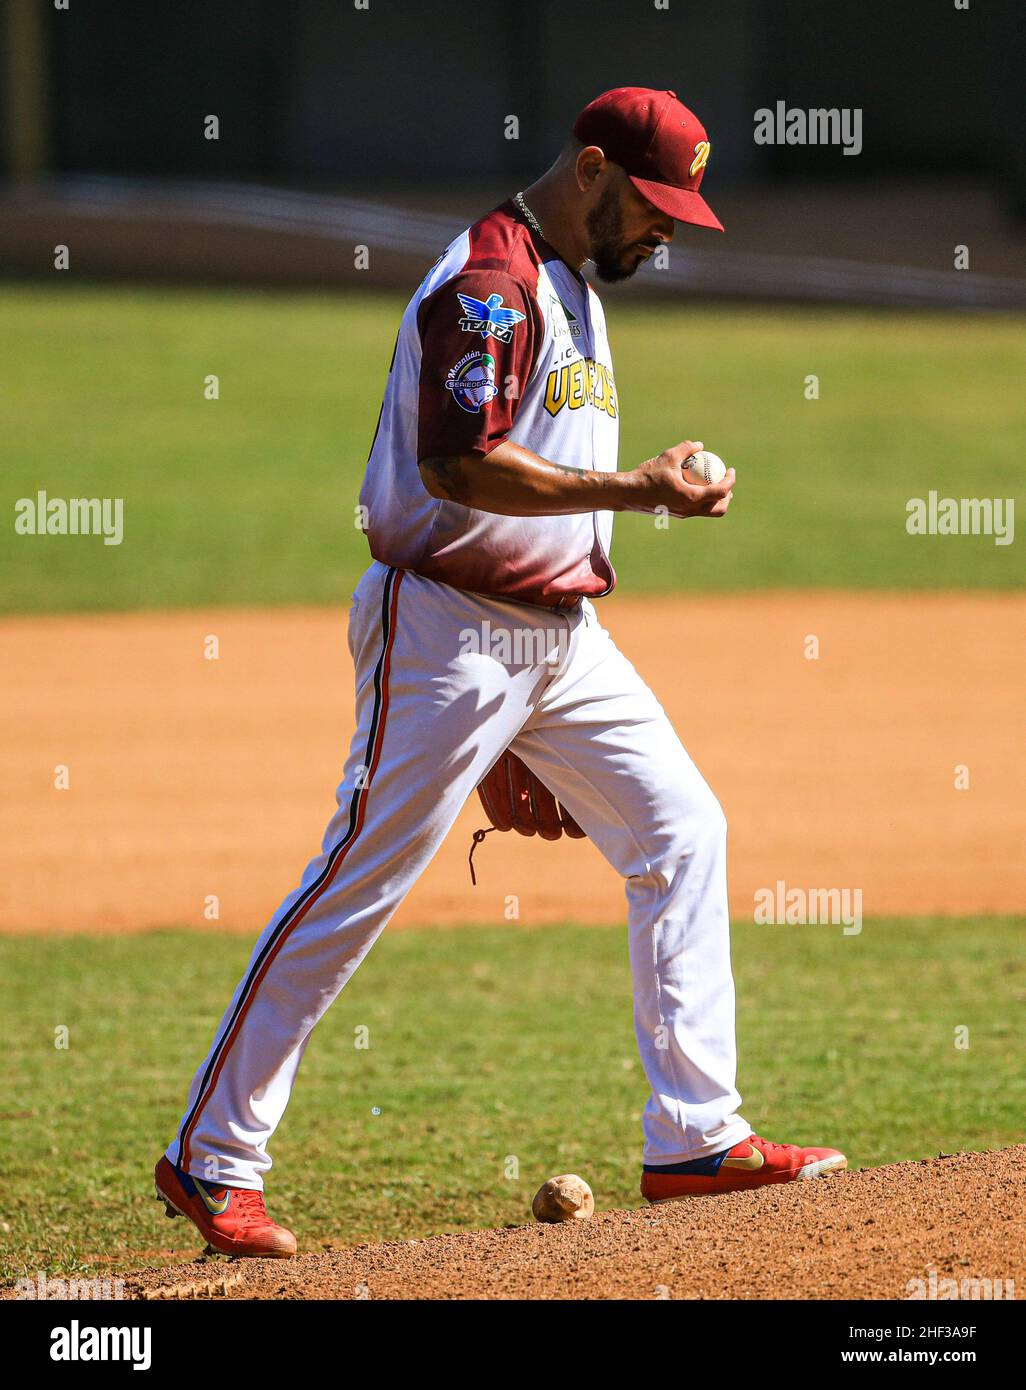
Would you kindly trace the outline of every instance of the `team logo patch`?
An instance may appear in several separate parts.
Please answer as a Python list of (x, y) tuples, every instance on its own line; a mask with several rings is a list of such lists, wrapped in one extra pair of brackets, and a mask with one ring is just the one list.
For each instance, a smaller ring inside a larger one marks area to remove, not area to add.
[(708, 161), (711, 147), (709, 141), (699, 141), (695, 147), (695, 155), (689, 170), (689, 174), (692, 178), (705, 167)]
[(503, 305), (501, 295), (493, 293), (484, 301), (463, 293), (458, 293), (457, 297), (464, 311), (464, 315), (458, 323), (463, 332), (478, 333), (484, 338), (491, 336), (504, 343), (511, 342), (515, 326), (527, 317), (524, 313)]
[[(577, 339), (581, 334), (581, 326), (577, 318), (558, 297), (550, 294), (550, 315), (553, 326), (553, 336), (557, 338), (569, 335)], [(565, 327), (561, 320), (565, 320)]]
[(469, 413), (479, 413), (482, 407), (492, 401), (499, 392), (495, 382), (495, 359), (488, 353), (472, 352), (465, 355), (449, 370), (445, 382), (446, 389), (450, 391), (459, 407)]

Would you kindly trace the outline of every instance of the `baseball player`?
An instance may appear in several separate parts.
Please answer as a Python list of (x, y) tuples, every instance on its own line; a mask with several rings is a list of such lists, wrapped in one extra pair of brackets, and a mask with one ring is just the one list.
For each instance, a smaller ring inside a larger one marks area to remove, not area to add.
[(169, 1213), (189, 1216), (215, 1250), (238, 1255), (291, 1256), (296, 1238), (266, 1214), (262, 1193), (270, 1140), (283, 1114), (311, 1031), (360, 963), (442, 841), (469, 795), (485, 780), (485, 805), (497, 825), (555, 837), (564, 830), (588, 835), (625, 880), (637, 1041), (651, 1092), (644, 1115), (642, 1194), (652, 1202), (816, 1176), (847, 1167), (843, 1153), (764, 1141), (738, 1113), (733, 985), (729, 957), (725, 818), (656, 699), (599, 622), (593, 601), (615, 587), (609, 545), (616, 511), (722, 518), (733, 499), (734, 471), (710, 487), (689, 482), (683, 466), (702, 442), (686, 440), (627, 471), (617, 471), (619, 403), (601, 302), (580, 271), (589, 259), (604, 282), (625, 280), (673, 236), (676, 221), (723, 230), (699, 190), (711, 146), (701, 122), (669, 91), (623, 88), (604, 93), (582, 111), (564, 150), (543, 177), (458, 236), (427, 274), (402, 317), (362, 491), (372, 562), (355, 591), (347, 632), (355, 668), (357, 726), (322, 847), (262, 934), (191, 1088), (178, 1134), (155, 1169), (156, 1188)]

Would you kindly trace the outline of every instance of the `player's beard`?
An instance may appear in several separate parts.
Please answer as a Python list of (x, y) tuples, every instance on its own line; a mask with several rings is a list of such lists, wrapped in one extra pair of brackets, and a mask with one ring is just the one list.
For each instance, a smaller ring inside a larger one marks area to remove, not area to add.
[(605, 283), (615, 283), (631, 277), (639, 267), (640, 262), (631, 267), (624, 264), (625, 253), (623, 216), (617, 191), (612, 185), (607, 185), (596, 204), (586, 216), (586, 226), (590, 239), (589, 257), (595, 266), (598, 277)]

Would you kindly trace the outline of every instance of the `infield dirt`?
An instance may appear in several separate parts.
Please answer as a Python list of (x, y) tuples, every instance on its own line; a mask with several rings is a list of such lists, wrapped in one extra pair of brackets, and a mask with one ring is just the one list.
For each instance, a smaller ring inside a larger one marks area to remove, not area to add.
[(555, 1226), (529, 1225), (303, 1254), (291, 1261), (229, 1261), (208, 1257), (127, 1276), (124, 1293), (128, 1298), (331, 1299), (689, 1299), (768, 1298), (805, 1299), (1011, 1298), (1026, 1287), (1026, 1145), (1004, 1150), (905, 1163), (713, 1198), (694, 1198), (640, 1210), (601, 1212), (590, 1220)]
[[(756, 890), (775, 886), (862, 889), (864, 915), (989, 914), (1020, 911), (1026, 899), (1026, 866), (1021, 853), (1021, 790), (1026, 780), (1026, 746), (1021, 737), (1021, 693), (1026, 683), (1026, 597), (1015, 595), (801, 593), (602, 602), (599, 611), (617, 641), (660, 697), (693, 757), (724, 804), (731, 827), (731, 908), (750, 919)], [(135, 931), (174, 925), (258, 932), (320, 844), (352, 726), (352, 678), (342, 611), (285, 609), (5, 619), (0, 624), (7, 674), (0, 690), (5, 790), (0, 819), (0, 930)], [(484, 822), (475, 796), (395, 921), (399, 925), (502, 921), (508, 894), (518, 895), (521, 923), (623, 921), (623, 887), (590, 843), (492, 836), (475, 856), (480, 886), (471, 888), (466, 860), (472, 831)], [(216, 923), (203, 914), (211, 896), (220, 904)], [(67, 768), (67, 791), (54, 786), (60, 767)], [(204, 659), (211, 637), (218, 640), (217, 660)]]

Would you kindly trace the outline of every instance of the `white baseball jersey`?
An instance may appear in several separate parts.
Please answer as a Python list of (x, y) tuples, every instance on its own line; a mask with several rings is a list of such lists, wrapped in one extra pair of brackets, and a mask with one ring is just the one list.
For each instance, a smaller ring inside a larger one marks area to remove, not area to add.
[(597, 294), (522, 219), (511, 201), (485, 216), (452, 243), (426, 277), (403, 314), (377, 430), (360, 499), (366, 511), (370, 550), (377, 560), (471, 592), (557, 607), (611, 591), (616, 579), (609, 557), (613, 520), (611, 512), (532, 518), (500, 516), (429, 496), (416, 466), (422, 458), (487, 453), (508, 439), (559, 465), (611, 472), (617, 467), (618, 405), (603, 311)]

